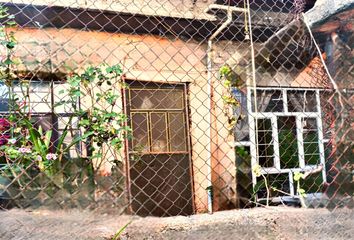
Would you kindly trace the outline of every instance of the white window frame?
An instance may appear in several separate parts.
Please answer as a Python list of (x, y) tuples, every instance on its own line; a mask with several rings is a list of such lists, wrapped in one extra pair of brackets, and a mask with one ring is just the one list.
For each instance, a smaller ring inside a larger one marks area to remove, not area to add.
[[(328, 139), (324, 139), (323, 132), (321, 103), (320, 98), (320, 93), (323, 89), (299, 88), (281, 88), (257, 87), (256, 90), (268, 90), (281, 91), (283, 100), (283, 112), (253, 112), (252, 105), (254, 98), (252, 95), (253, 88), (247, 87), (247, 105), (249, 129), (249, 141), (243, 142), (235, 142), (235, 146), (250, 146), (251, 162), (252, 170), (258, 163), (256, 140), (257, 133), (255, 128), (257, 119), (270, 119), (272, 124), (272, 131), (274, 154), (274, 167), (261, 167), (261, 175), (288, 173), (289, 181), (290, 197), (299, 197), (295, 193), (295, 187), (293, 177), (293, 172), (301, 172), (310, 171), (318, 168), (318, 165), (305, 165), (305, 158), (303, 138), (303, 130), (304, 130), (302, 122), (304, 118), (311, 118), (316, 119), (320, 163), (322, 166), (322, 180), (324, 184), (326, 181), (325, 154), (324, 147), (324, 143), (329, 141)], [(299, 168), (281, 168), (279, 152), (279, 142), (277, 118), (280, 117), (288, 117), (292, 116), (296, 117), (297, 138), (299, 159)], [(314, 91), (316, 99), (316, 112), (289, 112), (288, 109), (287, 92), (295, 90), (300, 91)], [(257, 177), (252, 171), (252, 182), (254, 188), (257, 183)]]
[[(39, 117), (49, 115), (51, 115), (53, 121), (53, 116), (57, 117), (56, 122), (52, 122), (54, 128), (58, 135), (55, 137), (60, 138), (59, 132), (63, 130), (63, 129), (59, 127), (59, 121), (64, 118), (68, 118), (72, 115), (72, 111), (71, 107), (64, 107), (61, 112), (56, 109), (59, 108), (55, 106), (55, 89), (59, 84), (64, 86), (67, 83), (59, 81), (47, 81), (37, 79), (31, 80), (29, 84), (37, 84), (39, 85), (44, 84), (48, 85), (47, 91), (32, 92), (34, 88), (30, 85), (29, 89), (30, 93), (28, 94), (44, 93), (48, 95), (46, 99), (48, 101), (34, 102), (31, 103), (37, 104), (44, 103), (48, 105), (48, 111), (45, 111), (36, 105), (32, 106), (31, 113), (31, 117)], [(5, 100), (9, 100), (9, 88), (4, 84), (0, 84), (0, 100), (4, 101)], [(22, 93), (18, 90), (20, 81), (16, 81), (13, 87), (15, 93), (22, 97)], [(0, 111), (0, 117), (6, 117), (10, 114), (9, 109), (5, 111)], [(82, 153), (84, 148), (82, 144), (77, 144), (77, 146), (72, 146), (73, 149), (77, 148)], [(81, 130), (78, 128), (74, 128), (74, 130), (81, 134)], [(77, 154), (73, 151), (69, 154)], [(80, 100), (77, 101), (80, 103)], [(57, 98), (60, 96), (56, 96)]]

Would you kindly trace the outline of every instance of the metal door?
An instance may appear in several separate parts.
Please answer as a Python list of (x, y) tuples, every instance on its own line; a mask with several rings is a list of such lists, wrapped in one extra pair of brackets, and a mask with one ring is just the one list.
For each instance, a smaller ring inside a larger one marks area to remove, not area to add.
[(129, 142), (129, 164), (131, 207), (134, 214), (143, 215), (167, 216), (176, 215), (189, 215), (193, 213), (193, 206), (190, 149), (189, 145), (187, 107), (186, 94), (186, 85), (144, 83), (140, 82), (133, 82), (128, 85), (126, 97), (127, 113), (129, 117), (129, 124), (132, 129), (132, 138)]

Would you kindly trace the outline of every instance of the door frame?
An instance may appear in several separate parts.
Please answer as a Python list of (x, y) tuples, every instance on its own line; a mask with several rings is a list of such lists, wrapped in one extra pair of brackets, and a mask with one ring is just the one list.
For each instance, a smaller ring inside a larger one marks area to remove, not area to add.
[[(191, 129), (190, 109), (189, 100), (189, 82), (173, 82), (151, 81), (137, 80), (131, 79), (127, 79), (123, 76), (122, 78), (123, 82), (121, 89), (123, 113), (127, 116), (127, 120), (123, 123), (125, 127), (130, 127), (129, 122), (130, 112), (128, 108), (128, 101), (130, 96), (127, 92), (127, 88), (131, 85), (138, 84), (136, 85), (150, 86), (148, 85), (163, 86), (174, 85), (179, 87), (183, 89), (184, 107), (185, 121), (186, 131), (185, 131), (187, 140), (186, 138), (187, 149), (189, 160), (189, 170), (191, 193), (192, 210), (192, 214), (196, 213), (195, 201), (194, 180), (194, 176), (192, 156), (192, 146), (190, 129)], [(125, 177), (126, 177), (125, 181), (127, 193), (128, 211), (129, 214), (134, 214), (132, 207), (131, 181), (130, 172), (130, 161), (129, 140), (125, 137), (124, 144), (124, 153)]]

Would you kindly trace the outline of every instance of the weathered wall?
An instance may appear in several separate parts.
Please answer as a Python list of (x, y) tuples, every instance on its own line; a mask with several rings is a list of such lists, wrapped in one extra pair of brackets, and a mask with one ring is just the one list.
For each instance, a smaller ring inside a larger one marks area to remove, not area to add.
[[(144, 81), (173, 82), (189, 82), (189, 100), (191, 127), (190, 131), (194, 181), (195, 203), (197, 212), (207, 211), (207, 194), (206, 190), (208, 186), (207, 175), (209, 168), (209, 160), (211, 156), (213, 171), (212, 177), (214, 188), (214, 210), (224, 209), (236, 206), (236, 178), (235, 159), (233, 147), (233, 139), (226, 127), (227, 118), (223, 113), (224, 104), (221, 98), (224, 88), (217, 79), (218, 68), (237, 48), (225, 52), (224, 45), (216, 46), (214, 50), (222, 53), (213, 57), (218, 64), (213, 66), (214, 98), (214, 110), (210, 112), (207, 77), (206, 63), (206, 45), (192, 41), (184, 42), (180, 40), (174, 40), (148, 35), (141, 36), (137, 35), (113, 34), (98, 32), (88, 32), (69, 29), (16, 29), (18, 44), (15, 55), (21, 59), (21, 64), (16, 67), (19, 73), (23, 76), (28, 73), (46, 76), (48, 73), (63, 77), (72, 71), (79, 72), (89, 65), (97, 65), (103, 62), (111, 65), (120, 63), (123, 67), (126, 79)], [(111, 162), (104, 162), (101, 167), (103, 172), (109, 173), (111, 166)], [(208, 131), (212, 132), (212, 144), (210, 153), (210, 141)], [(215, 122), (211, 125), (211, 119)]]
[(54, 0), (34, 0), (30, 1), (22, 0), (11, 0), (12, 3), (24, 4), (24, 3), (36, 5), (43, 5), (52, 7), (56, 6), (63, 7), (104, 10), (120, 12), (132, 14), (154, 15), (159, 16), (166, 16), (190, 18), (205, 19), (210, 19), (214, 17), (203, 13), (207, 6), (215, 2), (215, 0), (205, 0), (201, 1), (187, 0), (124, 0), (117, 1), (113, 0), (64, 0), (60, 1)]
[[(314, 57), (307, 65), (301, 69), (297, 69), (296, 67), (286, 68), (283, 66), (270, 66), (266, 69), (260, 63), (256, 61), (256, 85), (263, 87), (287, 87), (320, 88), (333, 87), (329, 84), (329, 80), (320, 57)], [(253, 87), (253, 81), (252, 76), (250, 47), (245, 44), (240, 45), (240, 50), (236, 51), (226, 62), (226, 63), (242, 80), (246, 85)], [(261, 52), (264, 46), (261, 44), (257, 43), (254, 45), (256, 58), (264, 57)], [(323, 58), (326, 59), (326, 54), (323, 54)], [(286, 54), (282, 55), (286, 57)], [(247, 68), (249, 69), (247, 73)]]

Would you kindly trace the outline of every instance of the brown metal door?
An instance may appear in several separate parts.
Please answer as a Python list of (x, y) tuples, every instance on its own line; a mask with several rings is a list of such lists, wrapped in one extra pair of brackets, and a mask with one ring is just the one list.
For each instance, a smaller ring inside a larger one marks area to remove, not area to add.
[(177, 215), (189, 215), (193, 213), (193, 207), (191, 175), (190, 153), (188, 131), (188, 125), (186, 97), (186, 85), (158, 84), (150, 84), (133, 82), (127, 90), (127, 112), (129, 116), (129, 123), (132, 129), (132, 133), (133, 137), (129, 144), (129, 166), (131, 202), (131, 207), (134, 213), (140, 215), (168, 216)]

